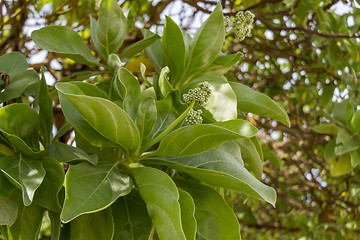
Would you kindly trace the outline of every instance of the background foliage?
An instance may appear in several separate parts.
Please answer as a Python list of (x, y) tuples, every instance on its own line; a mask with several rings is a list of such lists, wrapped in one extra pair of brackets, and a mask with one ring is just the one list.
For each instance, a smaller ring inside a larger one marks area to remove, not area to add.
[[(234, 17), (239, 10), (251, 10), (255, 15), (255, 23), (250, 36), (238, 43), (233, 34), (228, 35), (223, 50), (228, 54), (240, 52), (244, 54), (243, 60), (236, 66), (231, 69), (230, 75), (238, 81), (271, 97), (284, 106), (290, 118), (292, 126), (288, 128), (278, 122), (251, 114), (247, 117), (261, 130), (260, 136), (266, 161), (263, 168), (263, 181), (277, 190), (278, 198), (276, 207), (239, 196), (231, 200), (241, 225), (243, 239), (355, 239), (359, 234), (360, 205), (359, 194), (359, 113), (357, 109), (359, 104), (359, 86), (358, 77), (360, 16), (358, 3), (354, 1), (304, 0), (278, 0), (244, 1), (221, 1), (224, 8), (224, 15)], [(86, 43), (90, 43), (90, 24), (88, 14), (95, 16), (98, 9), (95, 1), (20, 1), (1, 1), (0, 55), (13, 51), (21, 51), (30, 61), (29, 66), (40, 72), (40, 66), (46, 66), (47, 80), (51, 75), (56, 82), (65, 77), (72, 78), (77, 77), (86, 79), (96, 67), (72, 62), (56, 54), (39, 50), (30, 39), (30, 32), (42, 26), (54, 24), (66, 25), (78, 31)], [(142, 35), (136, 26), (162, 30), (165, 19), (162, 14), (172, 15), (182, 28), (191, 31), (198, 27), (198, 23), (214, 9), (216, 1), (119, 1), (129, 18), (128, 26), (129, 31), (119, 52), (131, 44), (142, 39)], [(136, 67), (140, 61), (148, 66), (148, 75), (155, 71), (156, 65), (152, 70), (147, 59), (140, 55), (130, 59), (127, 68), (134, 72), (140, 72)], [(64, 121), (59, 108), (55, 105), (53, 109), (56, 126), (62, 126)], [(73, 137), (67, 134), (60, 141), (71, 143)], [(276, 155), (268, 149), (275, 150)]]

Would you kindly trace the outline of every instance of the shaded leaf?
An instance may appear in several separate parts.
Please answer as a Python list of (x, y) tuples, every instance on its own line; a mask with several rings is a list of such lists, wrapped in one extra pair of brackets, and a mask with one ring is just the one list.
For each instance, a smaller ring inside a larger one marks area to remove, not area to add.
[(71, 162), (82, 161), (80, 160), (86, 161), (92, 164), (93, 165), (97, 165), (98, 161), (98, 158), (96, 154), (90, 155), (85, 152), (81, 148), (73, 147), (64, 143), (60, 142), (53, 142), (49, 147), (49, 157), (56, 159), (59, 162)]
[(15, 52), (8, 53), (1, 56), (0, 57), (0, 71), (4, 72), (8, 74), (10, 78), (10, 83), (16, 75), (23, 72), (28, 69), (28, 64), (24, 55), (19, 52)]
[(143, 99), (140, 103), (136, 120), (136, 125), (140, 133), (140, 136), (142, 140), (142, 144), (140, 145), (144, 146), (150, 141), (153, 135), (154, 130), (157, 119), (157, 111), (155, 101), (152, 97), (148, 97)]
[(186, 239), (185, 235), (182, 228), (181, 219), (181, 213), (179, 201), (179, 194), (176, 186), (170, 177), (165, 173), (157, 169), (144, 167), (139, 167), (137, 168), (131, 169), (136, 185), (139, 190), (141, 196), (145, 202), (147, 207), (147, 210), (151, 218), (156, 231), (160, 239)]
[(197, 227), (197, 223), (195, 217), (195, 207), (194, 202), (190, 194), (185, 191), (181, 189), (178, 189), (180, 198), (179, 197), (179, 201), (181, 209), (181, 220), (184, 232), (187, 240), (195, 239)]
[(152, 228), (152, 224), (150, 216), (148, 214), (145, 202), (144, 202), (139, 193), (134, 188), (129, 194), (125, 196), (118, 199), (112, 206), (112, 210), (114, 218), (114, 222), (115, 230), (113, 239), (125, 239), (144, 240), (148, 240)]
[(147, 32), (150, 34), (144, 34), (144, 33), (143, 29), (142, 32), (144, 35), (144, 39), (141, 40), (135, 43), (130, 45), (121, 51), (120, 55), (120, 58), (129, 58), (140, 52), (145, 49), (152, 44), (157, 40), (160, 39), (159, 35), (149, 32), (151, 31)]
[(99, 212), (82, 215), (71, 221), (70, 226), (71, 231), (70, 240), (77, 240), (81, 239), (92, 240), (112, 240), (113, 235), (114, 231), (114, 225), (112, 217), (112, 213), (110, 208), (105, 209)]
[(219, 194), (211, 188), (195, 183), (189, 183), (182, 181), (177, 182), (179, 187), (187, 191), (193, 199), (195, 203), (195, 216), (197, 223), (197, 234), (196, 239), (207, 240), (218, 240), (216, 239), (228, 240), (241, 239), (239, 223), (233, 211)]

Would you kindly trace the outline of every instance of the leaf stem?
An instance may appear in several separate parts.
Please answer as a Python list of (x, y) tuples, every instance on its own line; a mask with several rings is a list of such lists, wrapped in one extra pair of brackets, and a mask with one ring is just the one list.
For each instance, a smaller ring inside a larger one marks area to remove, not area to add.
[(190, 110), (194, 107), (195, 101), (194, 99), (189, 105), (187, 109), (169, 126), (160, 134), (155, 138), (148, 144), (143, 148), (146, 150), (148, 149), (158, 142), (167, 134), (183, 120), (187, 115)]

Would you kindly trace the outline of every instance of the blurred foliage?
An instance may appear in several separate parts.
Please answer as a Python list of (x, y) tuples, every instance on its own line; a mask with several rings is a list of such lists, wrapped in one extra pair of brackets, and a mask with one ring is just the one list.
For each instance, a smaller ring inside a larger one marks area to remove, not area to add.
[[(260, 0), (256, 1), (244, 0), (221, 0), (225, 15), (234, 17), (239, 10), (248, 10), (255, 14), (255, 23), (250, 35), (243, 41), (237, 41), (234, 34), (228, 35), (224, 47), (224, 52), (228, 54), (240, 52), (244, 54), (243, 60), (231, 70), (228, 79), (242, 83), (277, 100), (288, 112), (292, 126), (288, 128), (277, 122), (251, 114), (247, 115), (262, 132), (261, 138), (265, 158), (263, 180), (266, 184), (275, 188), (278, 194), (278, 200), (275, 208), (242, 196), (235, 196), (231, 193), (225, 194), (229, 203), (235, 206), (242, 229), (243, 239), (356, 239), (360, 234), (360, 176), (359, 172), (360, 154), (360, 117), (359, 54), (360, 6), (357, 1), (321, 0)], [(0, 7), (2, 11), (0, 23), (0, 55), (13, 51), (20, 51), (33, 60), (39, 51), (32, 43), (28, 32), (41, 26), (55, 24), (67, 25), (80, 33), (87, 44), (90, 40), (88, 15), (96, 16), (98, 1), (75, 0), (71, 1), (31, 1), (0, 1)], [(129, 17), (128, 25), (129, 35), (125, 38), (124, 47), (144, 37), (136, 26), (144, 26), (161, 33), (165, 14), (172, 16), (183, 29), (197, 28), (199, 22), (214, 9), (216, 1), (178, 1), (170, 0), (150, 2), (152, 1), (119, 1), (124, 11)], [(82, 78), (76, 73), (94, 69), (87, 66), (76, 64), (52, 53), (47, 53), (40, 63), (34, 60), (30, 66), (37, 70), (44, 64), (57, 82), (64, 77), (75, 78)], [(140, 62), (143, 55), (128, 60)], [(274, 153), (267, 149), (275, 149)]]

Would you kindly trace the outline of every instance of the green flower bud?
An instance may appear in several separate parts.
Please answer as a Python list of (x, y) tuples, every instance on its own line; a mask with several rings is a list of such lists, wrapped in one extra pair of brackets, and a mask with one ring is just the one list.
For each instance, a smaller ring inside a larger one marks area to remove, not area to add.
[(201, 124), (203, 120), (201, 116), (202, 112), (201, 110), (196, 110), (198, 111), (191, 109), (190, 110), (187, 115), (185, 119), (186, 122), (191, 125), (197, 124)]
[(205, 105), (211, 95), (212, 90), (211, 89), (211, 85), (207, 82), (202, 82), (198, 84), (196, 88), (192, 89), (189, 90), (188, 93), (183, 95), (183, 99), (185, 103), (189, 104), (194, 100), (201, 106)]

